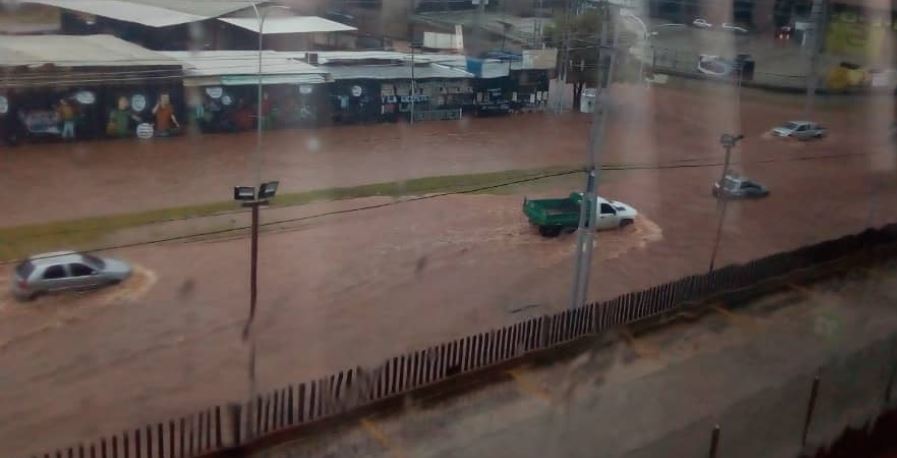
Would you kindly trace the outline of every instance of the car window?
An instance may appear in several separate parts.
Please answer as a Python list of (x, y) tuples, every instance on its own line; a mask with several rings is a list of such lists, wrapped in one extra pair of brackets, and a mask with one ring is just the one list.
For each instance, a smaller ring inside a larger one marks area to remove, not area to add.
[(600, 208), (602, 214), (616, 214), (616, 212), (611, 205), (610, 205), (606, 203), (602, 203)]
[(789, 123), (785, 123), (783, 127), (790, 130), (794, 130), (798, 128), (799, 126), (798, 124), (791, 122), (787, 122)]
[(26, 279), (30, 276), (34, 269), (34, 265), (31, 261), (27, 261), (18, 265), (15, 270), (16, 274), (21, 278)]
[(43, 276), (44, 279), (58, 279), (65, 278), (66, 274), (64, 269), (62, 265), (55, 265), (47, 268), (44, 273)]
[(94, 274), (94, 269), (86, 265), (78, 263), (74, 263), (69, 265), (70, 272), (72, 277), (88, 276)]
[(724, 188), (729, 190), (736, 189), (738, 188), (739, 184), (737, 181), (730, 178), (726, 178), (724, 181), (723, 186)]
[(101, 258), (87, 254), (82, 255), (82, 256), (86, 263), (92, 266), (96, 269), (101, 269), (105, 266), (105, 262)]

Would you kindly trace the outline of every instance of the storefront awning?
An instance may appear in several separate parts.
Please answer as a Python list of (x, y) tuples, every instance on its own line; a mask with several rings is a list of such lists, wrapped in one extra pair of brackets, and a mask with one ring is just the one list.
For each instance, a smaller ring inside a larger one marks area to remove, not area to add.
[[(354, 27), (316, 16), (293, 16), (289, 17), (272, 17), (266, 18), (263, 24), (263, 35), (278, 34), (309, 33), (319, 33), (353, 31), (358, 29)], [(257, 18), (253, 17), (229, 17), (225, 18), (219, 18), (219, 20), (253, 32), (258, 33), (259, 25)]]
[[(288, 84), (319, 84), (327, 82), (324, 75), (305, 74), (303, 75), (266, 75), (262, 77), (262, 85)], [(257, 75), (241, 75), (239, 76), (222, 76), (220, 79), (221, 84), (226, 86), (251, 85), (257, 85), (259, 80)]]

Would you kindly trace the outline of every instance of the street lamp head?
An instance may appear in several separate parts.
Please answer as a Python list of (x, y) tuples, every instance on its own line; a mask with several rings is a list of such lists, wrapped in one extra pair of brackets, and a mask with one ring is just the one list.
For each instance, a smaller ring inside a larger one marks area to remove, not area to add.
[(235, 186), (233, 191), (234, 195), (234, 200), (241, 201), (250, 201), (255, 199), (255, 187), (247, 186)]
[(744, 139), (744, 135), (723, 134), (720, 138), (720, 142), (722, 146), (726, 148), (730, 148), (734, 147), (737, 141)]
[(270, 181), (262, 184), (259, 189), (259, 199), (273, 199), (275, 196), (279, 185), (279, 181)]

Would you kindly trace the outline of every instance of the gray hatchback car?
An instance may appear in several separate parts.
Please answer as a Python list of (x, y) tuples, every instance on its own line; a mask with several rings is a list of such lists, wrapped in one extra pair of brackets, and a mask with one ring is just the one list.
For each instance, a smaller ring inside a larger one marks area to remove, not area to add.
[(45, 293), (69, 290), (78, 290), (96, 288), (121, 282), (131, 274), (131, 267), (126, 263), (119, 260), (70, 251), (38, 254), (17, 265), (13, 271), (12, 293), (17, 299), (28, 300)]

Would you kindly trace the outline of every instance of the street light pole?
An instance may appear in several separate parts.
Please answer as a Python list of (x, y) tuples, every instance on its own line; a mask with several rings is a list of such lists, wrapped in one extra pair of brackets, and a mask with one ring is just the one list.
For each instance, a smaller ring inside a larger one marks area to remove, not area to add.
[(255, 381), (256, 357), (256, 349), (254, 335), (251, 331), (256, 309), (258, 288), (257, 283), (258, 248), (259, 220), (259, 211), (260, 207), (268, 204), (270, 199), (275, 196), (279, 183), (275, 181), (260, 184), (258, 194), (255, 187), (239, 186), (234, 188), (234, 199), (241, 202), (243, 207), (249, 207), (251, 211), (251, 250), (250, 273), (250, 304), (249, 315), (243, 330), (242, 336), (244, 341), (249, 341), (250, 351), (248, 366), (249, 397), (250, 407), (247, 419), (246, 432), (248, 438), (254, 434), (251, 418), (253, 410), (251, 407), (254, 400), (256, 390)]
[(410, 124), (414, 125), (415, 109), (415, 46), (412, 40), (410, 44), (411, 52), (411, 84), (410, 107)]
[(728, 197), (724, 191), (723, 187), (725, 182), (725, 178), (729, 172), (731, 153), (732, 148), (745, 136), (741, 135), (736, 136), (729, 134), (723, 134), (720, 139), (721, 144), (725, 150), (725, 156), (723, 169), (721, 177), (719, 181), (720, 190), (717, 195), (720, 200), (720, 214), (710, 261), (708, 272), (712, 272), (714, 268), (719, 245), (728, 202)]
[(263, 30), (265, 21), (269, 12), (277, 9), (290, 10), (287, 7), (278, 5), (271, 6), (264, 13), (260, 13), (256, 2), (251, 4), (256, 16), (258, 24), (258, 42), (257, 93), (257, 124), (256, 147), (256, 183), (260, 182), (261, 168), (262, 121), (263, 81), (263, 42), (264, 32)]
[(812, 34), (809, 41), (810, 51), (810, 63), (807, 78), (806, 96), (805, 100), (804, 113), (805, 119), (810, 120), (813, 108), (815, 95), (817, 88), (817, 75), (823, 23), (823, 18), (824, 0), (814, 0), (812, 4), (810, 13), (812, 26), (811, 30)]
[[(616, 22), (618, 13), (609, 1), (605, 1), (600, 43), (598, 48), (596, 97), (592, 120), (587, 156), (587, 179), (586, 188), (581, 201), (580, 218), (577, 234), (575, 269), (570, 308), (574, 309), (583, 306), (587, 300), (595, 229), (596, 214), (599, 210), (596, 205), (597, 195), (596, 195), (601, 168), (600, 154), (603, 148), (605, 127), (610, 103), (609, 93), (613, 79), (616, 53), (620, 30)], [(608, 42), (611, 33), (613, 34), (611, 43)]]
[[(651, 40), (647, 26), (643, 20), (628, 10), (623, 10), (621, 13), (621, 17), (629, 19), (636, 23), (641, 27), (643, 37), (642, 48), (644, 51), (646, 44), (649, 48), (653, 48), (651, 45)], [(647, 56), (643, 55), (639, 60), (639, 79), (641, 83), (644, 83), (644, 61)]]

